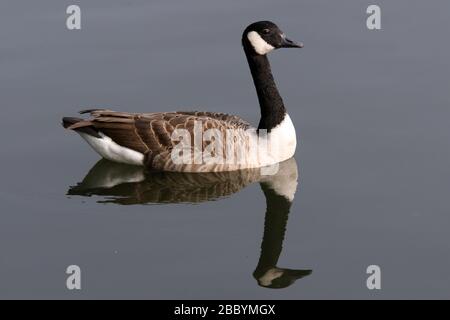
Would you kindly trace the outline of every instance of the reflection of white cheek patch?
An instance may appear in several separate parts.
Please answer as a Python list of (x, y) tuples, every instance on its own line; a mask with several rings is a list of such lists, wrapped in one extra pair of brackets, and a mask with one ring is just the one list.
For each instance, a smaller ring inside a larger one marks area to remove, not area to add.
[(268, 44), (257, 32), (253, 31), (252, 31), (248, 33), (247, 37), (257, 54), (264, 55), (275, 49), (272, 45)]

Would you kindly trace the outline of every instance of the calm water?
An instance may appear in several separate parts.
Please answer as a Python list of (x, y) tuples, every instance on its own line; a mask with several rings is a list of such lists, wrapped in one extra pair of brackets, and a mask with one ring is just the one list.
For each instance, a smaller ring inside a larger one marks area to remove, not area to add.
[[(450, 72), (448, 32), (449, 1), (377, 1), (382, 9), (382, 31), (368, 31), (365, 26), (365, 5), (357, 1), (215, 1), (197, 0), (168, 3), (164, 1), (78, 1), (82, 9), (82, 30), (73, 32), (65, 29), (66, 1), (16, 1), (0, 2), (1, 181), (0, 186), (0, 298), (242, 298), (253, 299), (364, 298), (450, 298), (450, 196), (450, 125)], [(59, 119), (89, 107), (105, 107), (127, 111), (167, 111), (181, 109), (197, 109), (235, 113), (252, 122), (258, 122), (257, 100), (240, 43), (241, 32), (248, 23), (262, 19), (273, 19), (293, 39), (305, 42), (305, 49), (277, 51), (270, 56), (275, 76), (296, 129), (300, 145), (293, 163), (299, 174), (298, 188), (291, 207), (258, 180), (239, 185), (237, 176), (192, 178), (139, 172), (135, 169), (102, 162), (76, 135), (62, 130)], [(81, 266), (83, 291), (70, 293), (65, 287), (66, 267), (73, 264)], [(366, 290), (366, 267), (375, 263), (382, 268), (382, 291)]]

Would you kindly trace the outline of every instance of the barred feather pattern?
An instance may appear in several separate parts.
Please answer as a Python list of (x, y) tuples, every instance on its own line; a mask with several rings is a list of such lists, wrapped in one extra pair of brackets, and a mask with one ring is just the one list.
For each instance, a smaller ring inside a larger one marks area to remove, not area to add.
[[(102, 109), (93, 109), (79, 112), (83, 114), (90, 114), (91, 118), (87, 120), (81, 120), (67, 127), (72, 130), (79, 131), (90, 128), (109, 137), (119, 145), (144, 154), (146, 167), (157, 170), (181, 172), (212, 172), (231, 171), (259, 166), (255, 161), (254, 156), (245, 156), (249, 151), (246, 146), (239, 146), (244, 149), (244, 161), (237, 163), (228, 163), (224, 162), (215, 164), (207, 163), (196, 164), (192, 163), (173, 163), (171, 153), (178, 142), (172, 139), (172, 135), (176, 129), (186, 129), (191, 135), (191, 141), (194, 142), (194, 123), (201, 122), (204, 131), (208, 129), (218, 129), (225, 138), (228, 130), (232, 130), (242, 136), (237, 141), (245, 141), (244, 131), (252, 128), (250, 124), (237, 116), (222, 113), (194, 111), (190, 112), (179, 111), (175, 112), (153, 113), (128, 113)], [(210, 142), (202, 140), (202, 153)], [(193, 145), (191, 151), (194, 155)], [(221, 153), (226, 157), (226, 152)]]

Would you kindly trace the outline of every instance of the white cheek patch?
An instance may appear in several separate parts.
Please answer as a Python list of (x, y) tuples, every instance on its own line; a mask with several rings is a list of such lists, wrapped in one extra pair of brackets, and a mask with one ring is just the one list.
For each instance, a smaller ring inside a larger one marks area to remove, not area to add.
[(247, 34), (247, 37), (254, 49), (256, 53), (261, 54), (259, 55), (264, 55), (275, 49), (275, 48), (264, 40), (257, 32), (253, 31), (252, 31)]

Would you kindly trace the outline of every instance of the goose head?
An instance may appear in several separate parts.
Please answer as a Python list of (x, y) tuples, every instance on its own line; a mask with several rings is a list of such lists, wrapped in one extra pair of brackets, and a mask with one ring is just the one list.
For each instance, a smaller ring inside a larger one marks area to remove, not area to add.
[(303, 43), (297, 43), (287, 38), (277, 25), (270, 21), (260, 21), (250, 24), (245, 30), (243, 34), (242, 41), (245, 50), (256, 55), (264, 55), (276, 49), (283, 48), (303, 48)]

